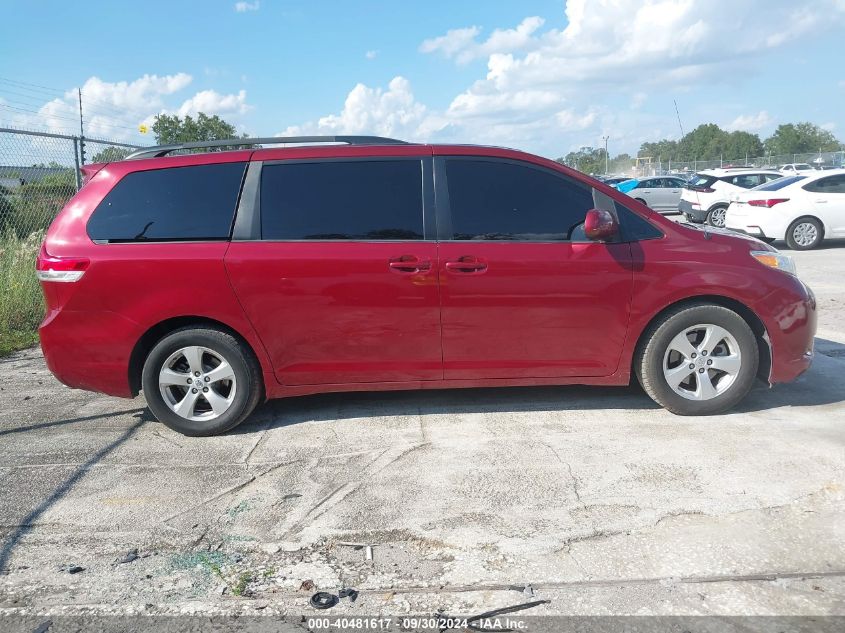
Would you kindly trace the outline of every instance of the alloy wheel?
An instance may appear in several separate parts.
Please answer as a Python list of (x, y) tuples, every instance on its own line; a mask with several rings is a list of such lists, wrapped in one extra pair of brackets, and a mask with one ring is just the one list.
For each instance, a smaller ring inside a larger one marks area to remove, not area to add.
[(193, 421), (211, 421), (224, 414), (231, 406), (235, 396), (237, 384), (233, 368), (219, 353), (209, 348), (198, 346), (189, 346), (177, 350), (171, 354), (163, 364), (159, 374), (159, 387), (162, 397), (169, 408), (180, 417)]
[(818, 238), (818, 231), (816, 226), (810, 222), (801, 222), (794, 227), (792, 232), (793, 240), (800, 246), (805, 247), (814, 243)]
[(722, 394), (729, 389), (736, 379), (742, 366), (742, 360), (739, 345), (733, 335), (723, 327), (713, 324), (699, 324), (686, 328), (672, 339), (665, 352), (663, 362), (663, 375), (670, 388), (686, 399), (700, 401), (710, 400)]
[(716, 208), (711, 213), (711, 222), (713, 226), (721, 228), (725, 226), (726, 213), (726, 209), (722, 208)]

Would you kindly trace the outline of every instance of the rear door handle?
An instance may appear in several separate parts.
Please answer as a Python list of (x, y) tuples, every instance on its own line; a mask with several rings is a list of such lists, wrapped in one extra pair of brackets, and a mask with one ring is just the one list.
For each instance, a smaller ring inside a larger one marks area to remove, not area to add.
[(470, 256), (464, 256), (455, 261), (448, 261), (445, 265), (446, 269), (451, 272), (466, 273), (476, 273), (485, 271), (487, 268), (487, 263), (479, 260), (477, 258)]
[(421, 260), (412, 255), (403, 255), (396, 258), (392, 258), (389, 262), (389, 268), (395, 272), (409, 274), (425, 272), (431, 269), (432, 263), (428, 260)]

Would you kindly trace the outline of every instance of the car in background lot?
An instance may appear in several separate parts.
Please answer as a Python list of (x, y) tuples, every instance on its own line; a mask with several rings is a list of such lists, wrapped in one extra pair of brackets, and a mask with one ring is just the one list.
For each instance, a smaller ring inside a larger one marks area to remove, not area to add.
[(653, 210), (663, 214), (670, 214), (677, 213), (682, 190), (686, 183), (684, 179), (674, 176), (661, 176), (636, 179), (631, 179), (617, 185), (617, 189), (627, 194)]
[[(48, 309), (39, 331), (47, 367), (66, 385), (130, 398), (142, 391), (152, 413), (169, 427), (189, 435), (213, 435), (235, 427), (264, 399), (327, 392), (573, 384), (627, 385), (634, 375), (654, 400), (678, 415), (708, 415), (733, 407), (749, 392), (757, 376), (771, 384), (793, 380), (811, 365), (816, 321), (815, 297), (796, 275), (790, 258), (746, 235), (710, 233), (671, 221), (610, 187), (558, 163), (516, 150), (466, 145), (426, 145), (373, 137), (329, 137), (224, 140), (145, 148), (119, 162), (86, 166), (86, 183), (51, 223), (36, 264)], [(185, 150), (229, 148), (242, 144), (249, 149), (170, 155)]]
[(607, 177), (599, 177), (599, 180), (604, 183), (611, 186), (619, 184), (626, 181), (631, 179), (627, 176), (609, 176)]
[(786, 175), (795, 175), (800, 173), (816, 171), (814, 167), (807, 163), (794, 163), (792, 164), (786, 164), (780, 167), (781, 172)]
[(808, 250), (816, 247), (826, 238), (845, 238), (845, 169), (817, 171), (786, 177), (739, 194), (729, 207), (726, 216), (726, 228), (743, 232), (768, 241), (785, 239), (789, 247), (796, 250)]
[(783, 174), (773, 170), (761, 170), (750, 168), (727, 168), (721, 169), (704, 170), (695, 174), (686, 185), (681, 195), (678, 209), (691, 223), (706, 223), (718, 227), (723, 227), (726, 212), (732, 195), (783, 177)]

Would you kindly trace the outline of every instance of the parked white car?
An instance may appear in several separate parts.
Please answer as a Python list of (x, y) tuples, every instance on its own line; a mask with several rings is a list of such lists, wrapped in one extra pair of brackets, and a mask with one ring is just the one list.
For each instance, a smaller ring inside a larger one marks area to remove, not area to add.
[(807, 163), (794, 163), (783, 165), (780, 169), (781, 173), (785, 175), (796, 175), (800, 173), (806, 172), (810, 172), (815, 171), (814, 167)]
[(758, 237), (766, 241), (785, 239), (789, 247), (796, 250), (807, 250), (817, 247), (824, 238), (845, 238), (845, 169), (808, 172), (783, 178), (739, 194), (729, 207), (726, 216), (726, 227)]
[(625, 192), (630, 196), (645, 204), (653, 210), (665, 214), (673, 214), (678, 212), (678, 207), (683, 188), (686, 184), (685, 180), (676, 176), (660, 176), (640, 179), (634, 188)]
[(686, 185), (681, 195), (678, 209), (691, 223), (706, 223), (720, 228), (724, 226), (726, 212), (732, 195), (783, 177), (779, 171), (748, 168), (726, 168), (720, 169), (705, 170), (695, 174)]

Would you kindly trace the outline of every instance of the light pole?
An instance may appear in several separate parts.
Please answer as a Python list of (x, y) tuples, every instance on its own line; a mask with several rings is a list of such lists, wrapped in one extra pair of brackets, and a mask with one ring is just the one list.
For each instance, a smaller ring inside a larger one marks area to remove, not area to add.
[(604, 141), (605, 149), (605, 160), (606, 164), (605, 169), (605, 175), (608, 175), (609, 165), (608, 144), (609, 136), (603, 136), (602, 139)]

